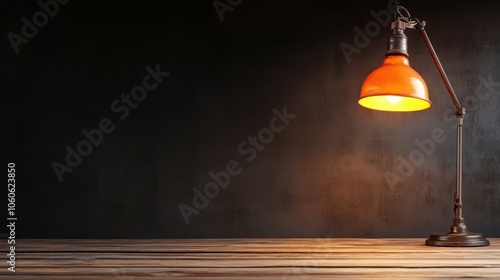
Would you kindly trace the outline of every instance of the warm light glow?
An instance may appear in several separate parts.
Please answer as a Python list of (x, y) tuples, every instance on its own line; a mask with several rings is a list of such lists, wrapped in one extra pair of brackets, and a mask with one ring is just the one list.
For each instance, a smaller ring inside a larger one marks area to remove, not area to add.
[(402, 100), (403, 98), (399, 96), (388, 96), (386, 97), (388, 102), (395, 105), (395, 104), (399, 104)]
[(369, 74), (362, 85), (360, 97), (358, 103), (362, 106), (375, 110), (403, 112), (408, 111), (416, 111), (426, 109), (431, 106), (428, 95), (427, 87), (423, 79), (414, 69), (410, 67), (408, 58), (403, 55), (391, 55), (386, 57), (382, 65)]

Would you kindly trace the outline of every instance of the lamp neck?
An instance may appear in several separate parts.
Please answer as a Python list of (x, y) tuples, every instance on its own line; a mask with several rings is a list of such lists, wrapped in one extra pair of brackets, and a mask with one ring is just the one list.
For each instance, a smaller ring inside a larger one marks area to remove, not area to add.
[(385, 54), (386, 56), (393, 55), (403, 55), (408, 57), (407, 44), (407, 38), (404, 32), (405, 27), (405, 23), (399, 19), (395, 19), (397, 20), (391, 23), (391, 29), (392, 33), (388, 36), (387, 45), (387, 49)]

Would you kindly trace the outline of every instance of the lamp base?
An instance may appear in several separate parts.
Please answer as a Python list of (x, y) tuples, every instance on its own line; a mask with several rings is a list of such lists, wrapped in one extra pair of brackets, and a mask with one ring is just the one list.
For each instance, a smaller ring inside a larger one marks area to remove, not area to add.
[(450, 232), (448, 233), (437, 233), (431, 234), (431, 236), (425, 241), (425, 245), (435, 246), (458, 247), (470, 247), (487, 246), (491, 243), (486, 239), (482, 233), (469, 232), (463, 233), (454, 233)]
[(425, 242), (426, 245), (435, 246), (458, 247), (468, 247), (489, 246), (489, 241), (485, 238), (483, 234), (479, 233), (470, 232), (466, 232), (456, 233), (452, 232), (444, 233), (435, 233), (431, 235)]
[(453, 224), (448, 233), (435, 233), (430, 236), (425, 242), (426, 245), (435, 246), (460, 247), (470, 247), (487, 246), (491, 243), (487, 240), (482, 233), (476, 233), (468, 231), (464, 221), (463, 217), (455, 218)]

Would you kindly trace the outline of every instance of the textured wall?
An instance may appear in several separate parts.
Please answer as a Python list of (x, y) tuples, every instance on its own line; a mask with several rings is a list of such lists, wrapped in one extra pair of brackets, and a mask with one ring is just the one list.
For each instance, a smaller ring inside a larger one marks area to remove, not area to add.
[[(364, 77), (382, 62), (389, 28), (384, 17), (386, 9), (399, 1), (351, 1), (339, 6), (332, 1), (236, 1), (69, 1), (60, 1), (46, 7), (46, 19), (38, 12), (44, 9), (34, 1), (16, 1), (2, 7), (1, 79), (4, 117), (7, 127), (2, 138), (4, 161), (16, 163), (16, 191), (17, 237), (427, 237), (430, 233), (448, 230), (452, 223), (455, 179), (455, 120), (450, 113), (453, 105), (418, 31), (407, 30), (411, 63), (427, 82), (433, 105), (429, 110), (411, 113), (389, 113), (366, 110), (356, 103)], [(400, 1), (416, 17), (427, 22), (426, 29), (461, 102), (467, 110), (464, 128), (464, 215), (469, 229), (500, 238), (500, 67), (500, 21), (494, 8), (442, 0), (438, 6), (430, 1)], [(30, 29), (34, 14), (39, 26)]]

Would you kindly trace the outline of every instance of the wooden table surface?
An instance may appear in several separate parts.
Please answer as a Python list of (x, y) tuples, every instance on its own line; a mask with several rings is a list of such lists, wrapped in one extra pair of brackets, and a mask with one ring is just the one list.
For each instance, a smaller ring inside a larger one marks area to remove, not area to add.
[[(95, 239), (64, 239), (60, 240), (48, 239), (16, 239), (16, 273), (9, 272), (4, 260), (3, 270), (0, 274), (0, 278), (5, 279), (55, 280), (64, 279), (178, 279), (290, 279), (379, 278), (385, 279), (392, 278), (410, 279), (421, 278), (457, 278), (468, 277), (500, 279), (500, 238), (489, 238), (491, 245), (486, 247), (437, 247), (424, 245), (425, 239), (415, 238), (380, 239), (362, 238), (321, 238), (245, 239), (116, 239), (111, 240)], [(8, 248), (8, 243), (4, 239), (1, 246)]]

